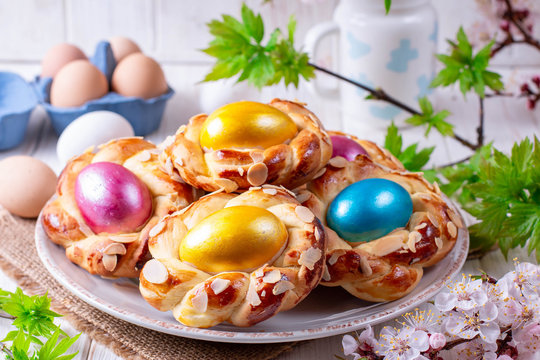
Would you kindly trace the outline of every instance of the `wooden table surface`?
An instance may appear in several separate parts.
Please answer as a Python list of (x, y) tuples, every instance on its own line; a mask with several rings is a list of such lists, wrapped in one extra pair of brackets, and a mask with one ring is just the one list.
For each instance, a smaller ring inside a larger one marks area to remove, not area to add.
[[(518, 100), (511, 98), (486, 99), (486, 137), (502, 150), (507, 152), (514, 142), (535, 134), (540, 134), (540, 109), (533, 111), (527, 110), (523, 99)], [(177, 93), (169, 103), (160, 129), (148, 137), (151, 141), (158, 142), (172, 133), (191, 116), (201, 111), (200, 97), (205, 93), (205, 86), (195, 86), (208, 67), (191, 66), (184, 71), (170, 70), (165, 66), (166, 75)], [(32, 115), (25, 142), (15, 149), (0, 153), (0, 159), (17, 154), (32, 155), (44, 161), (52, 167), (55, 172), (59, 173), (63, 167), (56, 155), (56, 143), (57, 139), (42, 109), (37, 109)], [(457, 131), (474, 141), (477, 118), (477, 104), (472, 96), (467, 103), (456, 90), (437, 91), (433, 98), (438, 109), (447, 108), (454, 114), (448, 119), (456, 125)], [(286, 98), (297, 98), (306, 102), (319, 116), (328, 129), (343, 129), (339, 119), (339, 106), (335, 101), (315, 98), (302, 87), (298, 90), (276, 87), (264, 90), (261, 94), (252, 93), (248, 99), (268, 100), (275, 96)], [(404, 129), (403, 134), (406, 143), (421, 140), (423, 146), (438, 144), (432, 160), (432, 165), (441, 165), (447, 162), (457, 160), (469, 154), (468, 150), (457, 143), (434, 134), (427, 139), (423, 139), (421, 129)], [(279, 360), (302, 359), (333, 359), (335, 354), (342, 354), (341, 335), (302, 343), (291, 351), (280, 356)], [(500, 276), (512, 268), (512, 263), (507, 263), (499, 252), (493, 252), (478, 260), (467, 261), (463, 273), (478, 273), (480, 268), (495, 276)], [(80, 351), (77, 359), (120, 359), (108, 349), (83, 335), (72, 349)], [(540, 69), (529, 69), (517, 71), (502, 69), (506, 79), (515, 87), (519, 85), (519, 78), (530, 73), (540, 73)], [(0, 271), (0, 287), (10, 291), (16, 287), (15, 283)], [(367, 134), (354, 134), (359, 136), (381, 142), (384, 134), (384, 130), (375, 130)], [(516, 250), (511, 253), (510, 259), (516, 256), (522, 261), (534, 261), (523, 251)], [(8, 329), (9, 322), (0, 319), (0, 337), (4, 336)], [(67, 332), (73, 334), (77, 332), (65, 322), (63, 326)], [(37, 72), (26, 67), (18, 70), (31, 74)]]

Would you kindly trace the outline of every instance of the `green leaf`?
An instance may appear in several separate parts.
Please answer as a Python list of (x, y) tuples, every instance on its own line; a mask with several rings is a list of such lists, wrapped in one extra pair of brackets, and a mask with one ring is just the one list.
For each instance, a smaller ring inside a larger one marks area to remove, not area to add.
[(488, 70), (491, 53), (491, 49), (495, 42), (491, 41), (479, 51), (473, 55), (473, 49), (462, 27), (461, 27), (456, 36), (456, 41), (448, 41), (451, 47), (451, 52), (449, 55), (443, 54), (436, 55), (437, 59), (445, 65), (431, 83), (431, 87), (449, 86), (459, 82), (459, 88), (464, 97), (473, 89), (482, 99), (485, 95), (485, 88), (487, 87), (494, 91), (501, 91), (504, 87), (500, 75)]
[(397, 126), (392, 122), (390, 126), (387, 129), (387, 133), (385, 137), (384, 147), (393, 155), (400, 160), (406, 169), (414, 172), (421, 171), (423, 167), (427, 164), (434, 149), (434, 147), (427, 148), (417, 151), (418, 143), (412, 144), (402, 151), (402, 136), (399, 134)]
[(210, 42), (208, 47), (202, 51), (215, 58), (216, 62), (210, 72), (205, 77), (203, 81), (213, 81), (233, 77), (239, 74), (238, 81), (246, 81), (259, 88), (276, 84), (282, 81), (287, 85), (292, 84), (297, 87), (301, 78), (308, 80), (315, 76), (314, 69), (309, 63), (309, 54), (294, 48), (294, 40), (296, 29), (296, 19), (291, 15), (287, 28), (287, 38), (283, 37), (283, 32), (278, 29), (273, 30), (266, 44), (262, 43), (265, 31), (262, 17), (251, 10), (245, 3), (242, 7), (240, 21), (229, 15), (223, 15), (221, 20), (212, 20), (207, 25), (210, 32), (214, 37)]
[(403, 136), (399, 135), (397, 126), (395, 126), (393, 120), (391, 124), (387, 129), (387, 133), (385, 138), (384, 147), (389, 150), (391, 154), (397, 157), (400, 155), (402, 146), (402, 137)]
[(392, 0), (385, 0), (385, 8), (386, 14), (388, 14), (390, 10), (391, 6)]

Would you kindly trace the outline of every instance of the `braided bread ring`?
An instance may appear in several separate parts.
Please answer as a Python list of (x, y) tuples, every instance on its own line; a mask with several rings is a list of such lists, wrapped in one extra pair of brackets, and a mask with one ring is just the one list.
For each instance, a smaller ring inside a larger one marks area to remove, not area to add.
[[(112, 141), (99, 147), (95, 154), (90, 150), (70, 160), (60, 175), (55, 198), (47, 204), (42, 213), (42, 224), (50, 239), (66, 249), (66, 254), (69, 259), (89, 272), (106, 277), (137, 277), (142, 266), (149, 258), (147, 243), (150, 229), (156, 224), (161, 217), (183, 208), (196, 199), (198, 193), (191, 186), (173, 180), (160, 169), (156, 146), (140, 138), (125, 138)], [(74, 193), (76, 179), (81, 170), (89, 164), (103, 161), (113, 162), (124, 166), (141, 179), (149, 189), (153, 200), (153, 215), (137, 232), (113, 234), (101, 233), (96, 235), (86, 224), (77, 205)]]
[(284, 186), (288, 188), (294, 188), (303, 184), (313, 178), (324, 166), (331, 156), (332, 148), (330, 139), (317, 117), (300, 103), (278, 99), (274, 99), (268, 104), (290, 116), (298, 128), (298, 134), (287, 144), (280, 144), (264, 149), (222, 149), (213, 151), (203, 149), (200, 144), (200, 133), (204, 122), (208, 116), (204, 114), (198, 115), (190, 119), (188, 125), (180, 127), (170, 145), (164, 150), (161, 159), (165, 169), (171, 174), (178, 172), (185, 181), (195, 187), (210, 191), (215, 191), (223, 188), (228, 192), (260, 185), (265, 183)]
[[(307, 190), (301, 190), (297, 197), (321, 219), (325, 222), (327, 208), (336, 196), (346, 187), (361, 180), (369, 178), (383, 178), (391, 180), (403, 186), (411, 196), (413, 204), (413, 213), (406, 227), (397, 229), (385, 236), (370, 242), (350, 243), (341, 238), (331, 229), (327, 228), (328, 242), (325, 273), (321, 284), (327, 286), (341, 286), (358, 298), (370, 301), (388, 301), (403, 297), (414, 289), (423, 275), (423, 268), (433, 265), (445, 257), (455, 244), (459, 229), (463, 227), (462, 217), (450, 208), (441, 196), (439, 188), (427, 182), (420, 173), (412, 173), (405, 171), (398, 160), (371, 142), (348, 136), (363, 146), (370, 156), (358, 155), (354, 161), (330, 161), (326, 171), (322, 176), (307, 184)], [(345, 135), (337, 132), (331, 135)], [(337, 167), (331, 164), (336, 163)]]
[[(292, 308), (309, 294), (319, 282), (323, 273), (326, 241), (323, 228), (318, 219), (306, 208), (300, 205), (287, 190), (268, 185), (261, 188), (253, 188), (240, 195), (220, 192), (203, 197), (185, 209), (164, 218), (156, 227), (155, 234), (149, 241), (149, 247), (154, 259), (146, 264), (140, 276), (140, 290), (142, 295), (152, 306), (161, 311), (172, 310), (175, 318), (185, 325), (206, 328), (227, 321), (237, 326), (250, 326), (267, 319), (278, 313)], [(287, 228), (288, 240), (283, 250), (277, 254), (275, 259), (249, 273), (236, 271), (218, 273), (213, 275), (199, 270), (179, 259), (180, 244), (188, 231), (209, 215), (223, 208), (241, 205), (257, 206), (268, 210), (278, 217)]]

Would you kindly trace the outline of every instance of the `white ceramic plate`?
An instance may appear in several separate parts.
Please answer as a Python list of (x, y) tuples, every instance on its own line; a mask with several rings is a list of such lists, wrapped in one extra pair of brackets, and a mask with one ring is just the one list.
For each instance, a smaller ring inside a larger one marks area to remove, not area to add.
[(136, 284), (130, 279), (108, 280), (92, 275), (70, 262), (65, 255), (64, 249), (50, 241), (42, 228), (40, 218), (35, 232), (37, 251), (42, 261), (53, 277), (78, 297), (89, 304), (113, 316), (142, 327), (178, 336), (220, 342), (243, 343), (276, 343), (321, 338), (345, 333), (375, 324), (390, 320), (428, 300), (440, 291), (447, 281), (460, 271), (466, 259), (468, 248), (468, 232), (460, 229), (455, 247), (447, 257), (433, 267), (424, 270), (424, 275), (416, 289), (406, 297), (392, 302), (374, 304), (357, 299), (340, 288), (318, 287), (302, 302), (292, 310), (280, 313), (272, 318), (249, 328), (239, 328), (225, 323), (209, 329), (201, 329), (184, 326), (177, 322), (170, 312), (161, 312), (148, 305), (140, 295)]

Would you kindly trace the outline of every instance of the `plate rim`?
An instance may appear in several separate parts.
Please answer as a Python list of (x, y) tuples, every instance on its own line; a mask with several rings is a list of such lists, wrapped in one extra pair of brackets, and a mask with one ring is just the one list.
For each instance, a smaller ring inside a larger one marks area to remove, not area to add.
[(315, 339), (339, 335), (360, 329), (368, 325), (375, 325), (395, 318), (428, 300), (440, 292), (445, 285), (462, 269), (467, 257), (469, 246), (469, 236), (467, 228), (460, 228), (455, 245), (447, 256), (452, 256), (457, 258), (438, 280), (434, 282), (416, 296), (403, 303), (399, 303), (402, 299), (395, 300), (396, 306), (381, 313), (370, 315), (336, 325), (318, 326), (302, 330), (290, 331), (245, 332), (241, 331), (237, 332), (189, 327), (178, 323), (174, 325), (137, 314), (93, 296), (76, 282), (71, 280), (53, 261), (46, 247), (46, 241), (51, 241), (45, 232), (41, 221), (42, 215), (41, 212), (37, 220), (34, 234), (36, 247), (39, 258), (51, 275), (63, 286), (75, 296), (89, 305), (114, 317), (134, 325), (167, 334), (194, 339), (228, 343), (280, 343)]

